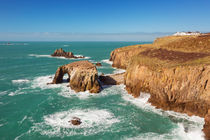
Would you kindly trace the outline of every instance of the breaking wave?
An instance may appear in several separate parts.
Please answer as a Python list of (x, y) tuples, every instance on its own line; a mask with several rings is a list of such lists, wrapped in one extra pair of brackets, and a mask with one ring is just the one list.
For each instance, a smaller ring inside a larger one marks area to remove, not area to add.
[[(55, 136), (65, 136), (82, 135), (86, 136), (96, 134), (102, 131), (111, 131), (111, 126), (119, 121), (112, 113), (106, 110), (102, 109), (69, 109), (71, 110), (56, 113), (49, 115), (44, 116), (43, 118), (43, 122), (39, 123), (36, 123), (32, 130), (33, 131), (41, 133), (42, 135)], [(68, 122), (74, 117), (76, 117), (80, 118), (82, 123), (78, 126), (75, 126)]]
[(137, 98), (135, 98), (125, 92), (124, 92), (122, 96), (122, 98), (126, 101), (130, 102), (136, 106), (143, 109), (143, 110), (153, 112), (159, 114), (159, 115), (169, 117), (171, 121), (177, 124), (177, 128), (173, 129), (171, 133), (163, 134), (162, 135), (154, 133), (147, 133), (143, 135), (141, 135), (137, 137), (127, 139), (150, 139), (154, 140), (159, 139), (179, 139), (194, 140), (194, 139), (198, 140), (202, 140), (204, 139), (204, 135), (202, 131), (203, 126), (204, 122), (204, 119), (197, 116), (189, 116), (185, 114), (179, 113), (172, 111), (164, 111), (161, 109), (157, 109), (149, 103), (148, 102), (149, 97), (150, 99), (150, 94), (146, 93), (141, 93), (139, 97)]
[(15, 84), (19, 84), (31, 82), (27, 79), (19, 79), (17, 80), (12, 80), (12, 83)]
[(102, 62), (112, 65), (114, 63), (108, 59), (105, 59), (100, 62)]
[[(60, 57), (53, 57), (50, 55), (42, 55), (34, 54), (30, 54), (27, 56), (34, 57), (41, 58), (39, 57), (51, 58), (64, 59), (70, 59), (74, 60), (83, 59), (89, 59), (92, 57), (87, 57), (89, 56), (82, 58), (76, 58), (78, 59), (74, 58), (70, 58)], [(74, 55), (77, 57), (81, 56), (83, 55)]]

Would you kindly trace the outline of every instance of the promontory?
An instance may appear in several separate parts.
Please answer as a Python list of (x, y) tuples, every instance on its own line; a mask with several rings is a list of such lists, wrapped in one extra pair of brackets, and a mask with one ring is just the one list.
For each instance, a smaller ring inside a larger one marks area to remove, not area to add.
[(124, 82), (127, 91), (135, 97), (138, 97), (142, 92), (146, 92), (151, 95), (149, 101), (152, 105), (165, 110), (172, 110), (177, 112), (186, 113), (189, 115), (197, 115), (201, 117), (205, 117), (204, 131), (207, 139), (210, 139), (210, 94), (210, 34), (198, 34), (194, 35), (178, 35), (168, 36), (156, 39), (153, 44), (134, 45), (116, 49), (111, 52), (110, 60), (113, 61), (113, 67), (127, 69), (124, 78)]

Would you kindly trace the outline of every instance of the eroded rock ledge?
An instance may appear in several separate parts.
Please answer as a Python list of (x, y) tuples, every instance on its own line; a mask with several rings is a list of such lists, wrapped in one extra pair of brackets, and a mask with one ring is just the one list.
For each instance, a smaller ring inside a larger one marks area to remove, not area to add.
[(210, 119), (208, 111), (210, 108), (210, 34), (196, 36), (169, 36), (156, 39), (153, 44), (137, 45), (119, 48), (111, 52), (110, 60), (113, 61), (113, 67), (122, 68), (126, 69), (124, 82), (126, 86), (126, 90), (135, 97), (139, 96), (141, 92), (147, 92), (151, 94), (149, 101), (151, 103), (157, 107), (166, 110), (171, 110), (188, 114), (189, 115), (197, 115), (201, 117), (205, 117), (205, 125), (203, 130), (206, 135), (206, 139), (210, 139), (209, 132), (210, 134)]
[(64, 65), (59, 67), (56, 72), (53, 80), (51, 84), (55, 84), (62, 83), (64, 74), (68, 74), (69, 80), (69, 85), (71, 88), (77, 92), (89, 90), (90, 93), (96, 93), (100, 92), (101, 88), (101, 86), (98, 80), (98, 73), (95, 65), (91, 63), (88, 61), (78, 61), (68, 64)]
[(103, 85), (117, 85), (125, 83), (124, 82), (124, 74), (126, 73), (118, 73), (120, 74), (115, 74), (105, 75), (101, 75), (100, 74), (99, 79)]
[(55, 57), (59, 57), (72, 58), (76, 58), (74, 59), (80, 58), (84, 58), (84, 56), (73, 56), (75, 55), (71, 52), (65, 52), (61, 47), (60, 49), (56, 49), (54, 53), (52, 54), (51, 55), (51, 56)]

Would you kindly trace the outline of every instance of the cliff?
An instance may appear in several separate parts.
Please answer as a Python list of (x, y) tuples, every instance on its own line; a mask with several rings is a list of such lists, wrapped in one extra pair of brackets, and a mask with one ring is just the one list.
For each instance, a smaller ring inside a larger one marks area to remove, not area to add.
[[(113, 62), (113, 66), (119, 68), (123, 68), (127, 70), (124, 77), (124, 82), (126, 86), (126, 90), (135, 97), (139, 96), (141, 92), (147, 92), (151, 94), (149, 101), (158, 108), (161, 108), (167, 110), (171, 110), (179, 112), (186, 113), (189, 115), (197, 115), (203, 117), (205, 117), (208, 112), (210, 108), (210, 77), (210, 34), (200, 34), (202, 35), (190, 36), (169, 36), (161, 38), (156, 39), (153, 44), (139, 45), (130, 46), (116, 49), (111, 54), (110, 60), (114, 61)], [(209, 130), (209, 123), (206, 122), (206, 130), (204, 127), (204, 131), (205, 133)]]
[(89, 90), (92, 93), (96, 93), (100, 92), (101, 88), (101, 86), (98, 80), (98, 73), (95, 65), (91, 63), (88, 61), (79, 61), (75, 62), (65, 65), (59, 67), (56, 72), (53, 80), (51, 84), (55, 84), (62, 83), (64, 74), (68, 74), (69, 78), (69, 85), (71, 88), (77, 92)]
[(84, 56), (73, 56), (75, 55), (71, 52), (65, 52), (61, 47), (60, 49), (56, 49), (52, 55), (51, 53), (51, 56), (55, 57), (59, 57), (72, 58), (76, 58), (74, 59), (80, 58), (84, 58)]

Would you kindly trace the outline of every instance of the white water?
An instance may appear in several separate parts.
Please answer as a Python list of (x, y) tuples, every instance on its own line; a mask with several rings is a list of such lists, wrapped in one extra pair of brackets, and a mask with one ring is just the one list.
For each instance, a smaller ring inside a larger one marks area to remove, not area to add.
[[(28, 56), (40, 58), (41, 57), (52, 58), (65, 59), (70, 59), (75, 60), (79, 59), (77, 60), (82, 59), (89, 59), (92, 57), (85, 56), (87, 57), (81, 58), (72, 58), (58, 57), (53, 57), (50, 55), (43, 55), (33, 54), (29, 54)], [(77, 57), (81, 56), (83, 55), (74, 55)]]
[(18, 89), (13, 92), (11, 92), (7, 95), (12, 96), (23, 94), (25, 94), (27, 93), (23, 90), (30, 89), (28, 87), (22, 88), (19, 87)]
[(126, 72), (126, 70), (122, 69), (115, 69), (113, 73), (116, 74), (118, 74)]
[(102, 62), (112, 65), (114, 63), (108, 59), (105, 59), (100, 62)]
[[(134, 98), (126, 92), (124, 85), (112, 86), (103, 90), (98, 94), (92, 94), (87, 91), (83, 92), (76, 93), (68, 87), (66, 87), (69, 83), (46, 85), (53, 81), (53, 75), (48, 75), (44, 76), (37, 77), (31, 81), (25, 81), (27, 82), (31, 82), (31, 87), (34, 88), (48, 89), (51, 88), (59, 88), (62, 90), (57, 94), (68, 98), (77, 97), (81, 99), (87, 99), (92, 96), (96, 97), (105, 96), (112, 94), (120, 94), (125, 101), (130, 102), (136, 106), (144, 110), (159, 114), (160, 115), (165, 116), (170, 118), (171, 116), (178, 120), (180, 119), (187, 120), (192, 123), (186, 123), (181, 121), (177, 123), (177, 128), (173, 129), (170, 133), (160, 135), (155, 133), (146, 133), (137, 137), (127, 138), (124, 139), (166, 139), (170, 138), (174, 139), (199, 140), (204, 139), (202, 130), (204, 122), (204, 119), (199, 117), (195, 116), (190, 117), (185, 114), (178, 113), (171, 111), (164, 111), (160, 109), (157, 109), (149, 103), (148, 102), (150, 95), (146, 93), (141, 93), (140, 97)], [(96, 134), (102, 131), (109, 131), (109, 127), (113, 124), (119, 122), (119, 119), (115, 118), (112, 113), (106, 110), (92, 109), (71, 109), (71, 110), (60, 112), (54, 114), (43, 116), (43, 122), (34, 124), (33, 131), (37, 131), (44, 135), (53, 136), (60, 136), (85, 135), (89, 135)], [(78, 117), (85, 121), (81, 126), (77, 127), (70, 125), (67, 120), (74, 116)], [(9, 94), (9, 96), (19, 95), (20, 94), (24, 94), (24, 88), (19, 88), (18, 90)], [(13, 81), (13, 83), (20, 83), (25, 79), (18, 79), (20, 80)], [(84, 131), (75, 131), (75, 129), (82, 130)], [(25, 120), (24, 117), (21, 122)], [(92, 116), (88, 114), (94, 115)]]
[(20, 79), (16, 80), (12, 80), (13, 85), (14, 84), (18, 84), (27, 83), (30, 81), (27, 79)]
[(156, 113), (160, 115), (169, 117), (174, 117), (176, 121), (180, 119), (187, 120), (192, 123), (189, 123), (187, 124), (181, 121), (178, 123), (178, 127), (171, 132), (172, 133), (162, 135), (158, 135), (153, 133), (147, 133), (147, 134), (132, 138), (133, 139), (168, 139), (168, 137), (173, 137), (175, 140), (177, 135), (177, 139), (194, 140), (202, 140), (204, 139), (204, 135), (202, 131), (202, 130), (204, 123), (204, 119), (197, 116), (189, 116), (185, 114), (179, 113), (172, 111), (164, 111), (161, 109), (157, 109), (149, 103), (148, 102), (149, 97), (150, 99), (150, 95), (147, 93), (141, 93), (139, 97), (138, 98), (134, 98), (134, 97), (130, 95), (125, 92), (123, 92), (122, 98), (125, 100), (130, 102), (140, 108), (141, 108), (146, 111), (150, 111), (154, 113)]
[[(66, 136), (79, 135), (86, 135), (84, 136), (96, 134), (100, 132), (110, 131), (110, 127), (114, 124), (119, 122), (119, 120), (110, 112), (106, 110), (100, 109), (95, 109), (97, 108), (93, 109), (71, 109), (67, 111), (59, 112), (49, 115), (44, 116), (43, 118), (43, 122), (41, 123), (36, 123), (34, 127), (33, 126), (32, 131), (37, 131), (41, 133), (42, 135), (55, 136), (61, 136), (61, 138), (64, 134)], [(76, 126), (72, 125), (69, 121), (74, 118), (72, 117), (76, 117), (80, 118), (82, 123), (78, 126)]]

